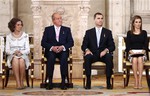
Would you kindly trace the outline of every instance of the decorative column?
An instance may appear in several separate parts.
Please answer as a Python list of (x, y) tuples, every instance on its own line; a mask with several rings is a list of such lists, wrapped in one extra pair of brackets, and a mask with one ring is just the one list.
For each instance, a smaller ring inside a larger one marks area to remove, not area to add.
[(35, 53), (34, 58), (40, 60), (38, 59), (42, 59), (40, 58), (41, 54), (41, 48), (39, 48), (39, 45), (41, 45), (41, 38), (40, 38), (42, 34), (43, 36), (42, 31), (43, 33), (42, 26), (42, 22), (43, 24), (42, 20), (40, 12), (41, 14), (41, 6), (39, 5), (32, 5), (33, 17), (33, 21), (34, 19), (33, 24), (33, 29), (34, 33), (33, 31), (34, 35), (34, 53), (35, 51), (34, 55)]
[[(83, 71), (83, 53), (81, 49), (81, 45), (83, 40), (83, 36), (85, 35), (85, 31), (87, 30), (88, 24), (88, 19), (90, 7), (89, 3), (88, 5), (89, 2), (83, 2), (77, 7), (79, 7), (79, 11), (78, 15), (79, 13), (78, 17), (79, 15), (78, 19), (79, 17), (78, 21), (79, 19), (78, 24), (78, 29), (76, 33), (74, 33), (73, 37), (74, 35), (75, 46), (73, 48), (73, 60), (74, 60), (73, 64), (74, 68), (73, 66), (73, 72), (75, 73), (76, 71), (76, 74), (73, 74), (75, 76), (73, 77), (82, 78), (82, 74), (81, 74)], [(78, 71), (75, 70), (78, 69)]]
[[(85, 36), (85, 32), (88, 28), (87, 29), (88, 23), (88, 18), (90, 7), (90, 5), (86, 4), (88, 3), (82, 2), (80, 6), (79, 4), (80, 11), (79, 12), (79, 24), (78, 22), (79, 26), (79, 29), (77, 33), (78, 34), (76, 40), (77, 38), (77, 41), (81, 41), (80, 42), (78, 42), (78, 46), (74, 46), (77, 47), (81, 47), (81, 43), (82, 43), (81, 40), (82, 41), (84, 34)], [(79, 58), (81, 58), (79, 59), (83, 58), (83, 52), (82, 54), (81, 48), (77, 48), (81, 50), (75, 50), (78, 52), (74, 52), (77, 54), (75, 54), (76, 56), (74, 57)]]
[(109, 29), (113, 30), (112, 31), (113, 37), (115, 41), (116, 49), (114, 53), (114, 61), (115, 71), (121, 71), (118, 69), (121, 69), (119, 68), (123, 66), (119, 66), (120, 62), (121, 61), (117, 59), (119, 58), (120, 60), (120, 58), (116, 56), (120, 56), (117, 53), (119, 49), (118, 45), (117, 41), (118, 43), (117, 36), (119, 34), (126, 34), (127, 30), (129, 30), (130, 16), (131, 15), (130, 12), (130, 0), (107, 0), (108, 4), (108, 14), (107, 12), (108, 16), (107, 14), (108, 18), (108, 22), (107, 22)]
[(32, 6), (31, 6), (33, 14), (33, 29), (34, 43), (34, 61), (35, 59), (34, 64), (34, 70), (35, 78), (40, 78), (40, 73), (39, 75), (40, 72), (35, 71), (38, 70), (38, 71), (42, 69), (40, 69), (41, 64), (40, 59), (41, 61), (41, 56), (42, 52), (41, 47), (41, 37), (43, 34), (42, 35), (43, 30), (42, 29), (42, 24), (43, 24), (41, 16), (41, 6), (39, 4), (32, 2)]

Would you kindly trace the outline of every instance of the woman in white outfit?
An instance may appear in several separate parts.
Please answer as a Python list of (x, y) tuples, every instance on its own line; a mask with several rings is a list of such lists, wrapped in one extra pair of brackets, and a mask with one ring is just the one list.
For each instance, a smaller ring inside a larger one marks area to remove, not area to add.
[(8, 67), (12, 68), (13, 72), (15, 76), (16, 81), (16, 85), (17, 89), (24, 89), (25, 87), (23, 83), (25, 73), (25, 69), (29, 69), (28, 68), (30, 64), (28, 56), (29, 52), (30, 54), (29, 38), (28, 34), (25, 34), (27, 33), (21, 31), (23, 26), (23, 24), (22, 20), (21, 20), (17, 18), (12, 18), (8, 24), (8, 28), (9, 28), (11, 32), (6, 36), (6, 52), (8, 56), (7, 57), (7, 61)]

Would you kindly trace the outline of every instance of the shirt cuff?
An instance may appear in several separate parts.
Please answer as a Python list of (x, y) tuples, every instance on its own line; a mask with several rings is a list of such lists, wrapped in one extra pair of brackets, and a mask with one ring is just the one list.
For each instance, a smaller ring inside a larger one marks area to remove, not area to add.
[(53, 46), (52, 46), (49, 51), (52, 51)]
[(85, 52), (90, 49), (86, 48), (85, 51)]
[(66, 49), (62, 44), (63, 50), (64, 51), (66, 51)]
[(109, 49), (107, 48), (106, 47), (107, 53), (109, 53)]

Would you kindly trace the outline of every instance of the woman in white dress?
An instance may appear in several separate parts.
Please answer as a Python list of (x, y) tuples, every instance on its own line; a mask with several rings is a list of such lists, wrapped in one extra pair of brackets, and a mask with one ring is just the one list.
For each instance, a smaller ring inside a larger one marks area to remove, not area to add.
[(30, 64), (28, 56), (29, 52), (30, 54), (29, 38), (28, 34), (25, 34), (27, 33), (21, 31), (23, 26), (23, 24), (22, 20), (21, 20), (17, 18), (12, 18), (8, 24), (8, 28), (9, 28), (11, 32), (6, 36), (6, 49), (5, 49), (8, 56), (7, 57), (7, 61), (8, 67), (12, 68), (13, 72), (15, 76), (16, 81), (16, 85), (17, 89), (23, 89), (25, 88), (23, 82), (25, 73), (25, 69), (29, 69), (28, 68)]

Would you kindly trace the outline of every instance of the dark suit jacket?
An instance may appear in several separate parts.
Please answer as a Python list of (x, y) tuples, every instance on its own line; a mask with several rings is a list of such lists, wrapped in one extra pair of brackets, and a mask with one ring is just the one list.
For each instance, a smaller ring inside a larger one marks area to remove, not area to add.
[(61, 26), (59, 37), (59, 41), (58, 43), (56, 39), (56, 35), (55, 31), (54, 26), (48, 26), (50, 27), (46, 27), (45, 29), (41, 43), (41, 46), (45, 48), (45, 57), (47, 57), (47, 54), (52, 46), (59, 46), (63, 45), (65, 47), (66, 51), (69, 51), (69, 48), (73, 46), (74, 44), (74, 43), (71, 32), (70, 28), (63, 26)]
[(96, 29), (94, 28), (87, 30), (84, 37), (81, 48), (85, 53), (85, 51), (87, 48), (93, 53), (97, 53), (98, 51), (98, 53), (102, 52), (105, 48), (108, 48), (109, 52), (113, 52), (115, 50), (115, 46), (114, 41), (112, 36), (112, 32), (109, 30), (105, 28), (102, 28), (102, 30), (101, 34), (99, 47), (98, 48), (97, 44)]

